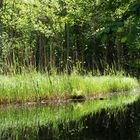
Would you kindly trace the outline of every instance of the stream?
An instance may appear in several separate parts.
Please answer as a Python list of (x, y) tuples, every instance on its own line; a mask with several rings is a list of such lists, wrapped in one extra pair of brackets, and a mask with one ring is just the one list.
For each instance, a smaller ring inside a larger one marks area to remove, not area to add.
[(79, 102), (74, 102), (58, 104), (57, 103), (53, 104), (43, 105), (42, 104), (29, 106), (28, 105), (20, 106), (15, 105), (0, 107), (0, 140), (139, 140), (140, 138), (140, 90), (132, 91), (113, 95), (111, 98), (107, 98), (103, 100), (94, 100)]

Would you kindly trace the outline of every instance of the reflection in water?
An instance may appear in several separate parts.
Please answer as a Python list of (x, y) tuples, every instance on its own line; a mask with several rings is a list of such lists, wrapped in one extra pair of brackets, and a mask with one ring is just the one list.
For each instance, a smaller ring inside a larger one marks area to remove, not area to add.
[(4, 108), (0, 107), (0, 140), (21, 140), (25, 139), (30, 140), (51, 140), (55, 139), (66, 140), (122, 140), (135, 140), (140, 139), (139, 135), (140, 121), (140, 103), (139, 94), (140, 93), (136, 92), (132, 94), (121, 94), (118, 96), (111, 96), (111, 98), (107, 98), (104, 100), (99, 100), (89, 101), (82, 103), (70, 103), (58, 105), (54, 105), (42, 106), (44, 105), (28, 107), (26, 106), (22, 107), (18, 107), (14, 106)]

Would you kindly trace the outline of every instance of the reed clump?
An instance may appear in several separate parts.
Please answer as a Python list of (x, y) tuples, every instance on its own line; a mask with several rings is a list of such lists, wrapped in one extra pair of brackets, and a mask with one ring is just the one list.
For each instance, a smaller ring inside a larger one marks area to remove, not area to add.
[(53, 74), (49, 75), (48, 73), (40, 74), (42, 73), (33, 72), (31, 73), (16, 75), (12, 75), (14, 76), (8, 75), (7, 76), (1, 75), (0, 78), (0, 104), (14, 103), (33, 102), (38, 102), (50, 100), (56, 100), (71, 99), (74, 97), (81, 97), (85, 98), (86, 97), (93, 96), (98, 97), (107, 95), (107, 93), (112, 92), (125, 91), (133, 88), (138, 86), (138, 82), (136, 79), (129, 77), (125, 77), (121, 75), (117, 75), (97, 76), (92, 76), (91, 74), (85, 75), (80, 75), (76, 73), (73, 73), (69, 75), (65, 74), (61, 75)]

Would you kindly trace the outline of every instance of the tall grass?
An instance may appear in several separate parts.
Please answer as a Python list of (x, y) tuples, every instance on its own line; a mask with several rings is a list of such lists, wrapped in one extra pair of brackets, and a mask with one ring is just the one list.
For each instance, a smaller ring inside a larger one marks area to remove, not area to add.
[(24, 74), (11, 76), (11, 75), (6, 76), (2, 75), (0, 77), (0, 102), (1, 104), (14, 102), (18, 103), (19, 102), (41, 101), (43, 100), (58, 99), (56, 100), (62, 99), (66, 99), (71, 98), (75, 96), (84, 96), (82, 97), (90, 96), (94, 96), (107, 95), (108, 92), (124, 91), (138, 86), (138, 82), (135, 78), (125, 77), (121, 75), (95, 76), (94, 77), (90, 74), (86, 75), (78, 75), (77, 73), (73, 73), (70, 75), (65, 74), (61, 75), (58, 75), (54, 73), (51, 76), (47, 73), (43, 74), (35, 72), (32, 73)]

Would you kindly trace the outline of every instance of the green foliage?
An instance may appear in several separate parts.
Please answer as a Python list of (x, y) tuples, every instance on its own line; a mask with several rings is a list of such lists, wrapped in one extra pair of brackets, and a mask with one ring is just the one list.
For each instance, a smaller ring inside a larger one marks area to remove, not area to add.
[(1, 34), (1, 38), (0, 42), (2, 43), (0, 58), (1, 56), (1, 68), (3, 73), (16, 72), (20, 72), (24, 69), (31, 68), (40, 70), (49, 69), (52, 67), (57, 67), (61, 71), (67, 67), (71, 68), (76, 65), (77, 62), (81, 62), (83, 69), (91, 70), (94, 67), (101, 70), (105, 69), (106, 65), (114, 65), (116, 69), (120, 70), (121, 69), (129, 70), (132, 66), (131, 60), (135, 61), (132, 50), (135, 50), (137, 56), (139, 55), (137, 48), (139, 44), (140, 19), (139, 21), (140, 2), (135, 0), (119, 0), (115, 1), (95, 0), (96, 1), (86, 0), (83, 1), (79, 0), (30, 0), (3, 0), (3, 4), (0, 10), (0, 14), (2, 26), (0, 30)]

